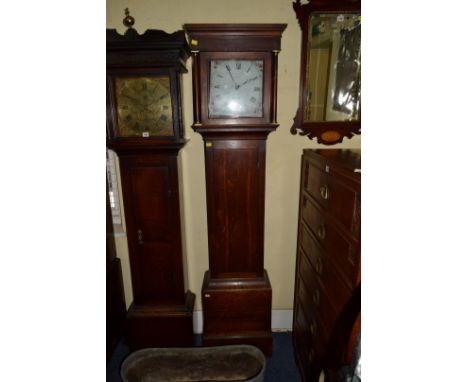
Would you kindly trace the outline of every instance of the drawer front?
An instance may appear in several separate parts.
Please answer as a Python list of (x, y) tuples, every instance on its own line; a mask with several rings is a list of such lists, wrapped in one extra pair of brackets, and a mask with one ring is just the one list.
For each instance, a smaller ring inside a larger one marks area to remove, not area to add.
[(315, 355), (315, 350), (309, 347), (305, 344), (303, 339), (301, 335), (294, 332), (293, 334), (294, 338), (295, 352), (300, 370), (303, 377), (303, 382), (315, 381), (314, 374), (314, 369), (316, 369), (319, 361)]
[(296, 308), (294, 328), (296, 341), (300, 345), (302, 356), (306, 364), (311, 365), (320, 357), (324, 355), (325, 344), (323, 340), (321, 340), (315, 320), (308, 321), (306, 314), (304, 312), (304, 308), (300, 302)]
[(305, 314), (307, 318), (310, 322), (314, 319), (321, 323), (321, 327), (323, 330), (323, 338), (328, 338), (332, 330), (337, 318), (337, 315), (328, 298), (324, 293), (322, 288), (313, 280), (309, 280), (305, 281), (301, 273), (299, 279), (300, 290), (301, 294), (300, 299), (303, 303)]
[(294, 329), (301, 338), (305, 344), (309, 347), (312, 345), (312, 335), (309, 329), (309, 323), (305, 315), (303, 307), (301, 302), (298, 302), (296, 311), (295, 320), (295, 324)]
[(324, 216), (323, 212), (318, 209), (314, 203), (310, 198), (303, 194), (302, 197), (302, 220), (306, 223), (310, 230), (314, 231), (314, 230), (319, 228), (324, 222)]
[(320, 204), (325, 208), (328, 204), (328, 201), (324, 192), (325, 191), (322, 187), (326, 185), (329, 181), (329, 176), (324, 172), (320, 170), (313, 166), (310, 162), (306, 160), (304, 167), (303, 181), (302, 188)]
[(307, 193), (321, 206), (326, 210), (326, 213), (339, 221), (348, 229), (357, 235), (356, 228), (360, 223), (355, 220), (360, 218), (356, 210), (357, 201), (360, 199), (359, 190), (359, 186), (355, 184), (348, 184), (341, 181), (336, 178), (331, 176), (307, 162), (305, 170), (305, 177), (304, 186)]
[(329, 219), (324, 219), (320, 212), (315, 206), (313, 202), (306, 197), (304, 203), (303, 218), (306, 228), (301, 230), (310, 231), (313, 235), (306, 235), (301, 232), (300, 243), (303, 248), (312, 248), (317, 247), (313, 240), (320, 246), (329, 265), (333, 264), (338, 271), (346, 285), (350, 288), (354, 288), (355, 278), (359, 261), (358, 257), (359, 255), (356, 248), (357, 244), (346, 239)]
[(327, 184), (320, 187), (325, 188), (328, 196), (327, 213), (342, 223), (345, 227), (351, 231), (354, 230), (355, 222), (353, 221), (357, 218), (356, 211), (357, 199), (360, 197), (358, 192), (336, 179), (330, 177)]
[(308, 360), (307, 356), (305, 354), (306, 350), (304, 349), (304, 345), (302, 344), (300, 336), (294, 334), (293, 331), (295, 353), (297, 364), (299, 368), (300, 372), (302, 376), (302, 381), (310, 381), (312, 377), (312, 371), (310, 366)]
[(301, 226), (300, 235), (299, 258), (299, 268), (303, 271), (304, 277), (309, 278), (322, 279), (323, 284), (323, 278), (328, 272), (328, 266), (326, 265), (326, 261), (321, 255), (321, 251), (309, 232), (302, 224)]
[[(334, 266), (326, 261), (321, 261), (321, 256), (317, 256), (317, 265), (315, 269), (309, 260), (309, 256), (302, 254), (300, 257), (300, 266), (302, 275), (306, 280), (311, 279), (315, 279), (322, 289), (325, 290), (331, 304), (336, 312), (339, 314), (351, 296), (351, 290), (341, 279), (334, 268)], [(307, 232), (305, 235), (309, 235)]]
[(312, 311), (313, 307), (305, 303), (299, 298), (296, 305), (295, 323), (300, 329), (303, 338), (315, 348), (317, 354), (323, 354), (328, 338), (329, 334), (325, 328), (317, 313)]

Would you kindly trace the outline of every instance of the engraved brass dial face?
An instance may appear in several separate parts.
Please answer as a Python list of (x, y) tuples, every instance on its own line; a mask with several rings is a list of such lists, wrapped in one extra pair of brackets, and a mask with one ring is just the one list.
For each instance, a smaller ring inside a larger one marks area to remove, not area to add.
[(170, 78), (167, 76), (156, 76), (154, 77), (119, 77), (115, 79), (115, 90), (117, 105), (117, 114), (118, 136), (141, 136), (145, 137), (152, 136), (174, 136), (173, 125), (172, 106), (170, 88)]
[(230, 60), (211, 60), (210, 65), (209, 106), (209, 115), (211, 118), (224, 117), (263, 117), (263, 60), (244, 60), (232, 59)]

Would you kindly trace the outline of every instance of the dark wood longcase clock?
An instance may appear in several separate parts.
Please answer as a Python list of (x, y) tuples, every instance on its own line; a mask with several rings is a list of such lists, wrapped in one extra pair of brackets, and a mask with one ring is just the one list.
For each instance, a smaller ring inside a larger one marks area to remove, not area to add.
[(181, 237), (177, 159), (179, 150), (184, 146), (180, 85), (180, 75), (186, 71), (185, 63), (190, 54), (184, 33), (180, 31), (170, 34), (156, 30), (148, 30), (139, 36), (131, 26), (124, 35), (120, 35), (114, 30), (107, 30), (107, 108), (108, 146), (119, 155), (123, 196), (134, 300), (128, 311), (126, 323), (126, 340), (131, 350), (146, 347), (177, 346), (191, 346), (193, 339), (193, 325), (192, 320), (195, 295), (185, 289)]
[(245, 343), (257, 346), (267, 354), (272, 352), (271, 316), (272, 290), (267, 272), (264, 268), (264, 230), (265, 156), (267, 135), (278, 127), (276, 117), (277, 68), (281, 37), (285, 24), (190, 24), (183, 26), (188, 34), (193, 57), (194, 121), (193, 128), (204, 138), (209, 240), (209, 269), (205, 274), (202, 289), (202, 300), (204, 320), (203, 341), (206, 346), (215, 345)]

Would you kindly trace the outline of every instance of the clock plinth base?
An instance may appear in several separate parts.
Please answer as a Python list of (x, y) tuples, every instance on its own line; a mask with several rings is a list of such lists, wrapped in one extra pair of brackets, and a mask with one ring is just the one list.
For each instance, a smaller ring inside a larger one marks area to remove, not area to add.
[(204, 319), (203, 342), (204, 346), (210, 346), (234, 344), (248, 344), (259, 347), (268, 357), (272, 352), (271, 311), (272, 301), (272, 290), (268, 276), (265, 270), (262, 277), (252, 278), (239, 278), (219, 279), (211, 278), (209, 270), (205, 274), (202, 290), (203, 315)]
[(127, 314), (125, 339), (130, 351), (151, 347), (191, 347), (193, 344), (193, 312), (195, 297), (189, 290), (186, 294), (185, 304), (175, 305), (131, 305)]

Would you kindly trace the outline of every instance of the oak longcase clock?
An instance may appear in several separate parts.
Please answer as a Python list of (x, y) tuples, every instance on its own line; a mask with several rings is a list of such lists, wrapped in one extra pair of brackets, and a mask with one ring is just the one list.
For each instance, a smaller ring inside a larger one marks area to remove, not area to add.
[(126, 342), (132, 350), (145, 347), (178, 346), (191, 346), (193, 338), (192, 316), (195, 295), (185, 290), (181, 238), (177, 154), (185, 143), (183, 127), (180, 88), (180, 77), (186, 70), (185, 63), (190, 54), (184, 33), (180, 31), (170, 34), (157, 30), (148, 30), (140, 36), (131, 26), (129, 27), (123, 36), (112, 30), (107, 30), (107, 145), (117, 153), (120, 163), (124, 207), (134, 299), (127, 314), (126, 327)]
[(184, 26), (188, 36), (193, 58), (194, 121), (192, 127), (204, 137), (209, 245), (209, 269), (205, 274), (202, 289), (202, 301), (204, 318), (203, 339), (205, 345), (245, 343), (257, 346), (270, 355), (272, 350), (271, 319), (272, 290), (263, 259), (264, 233), (265, 157), (267, 135), (278, 127), (276, 118), (277, 69), (281, 38), (286, 24), (188, 24)]

